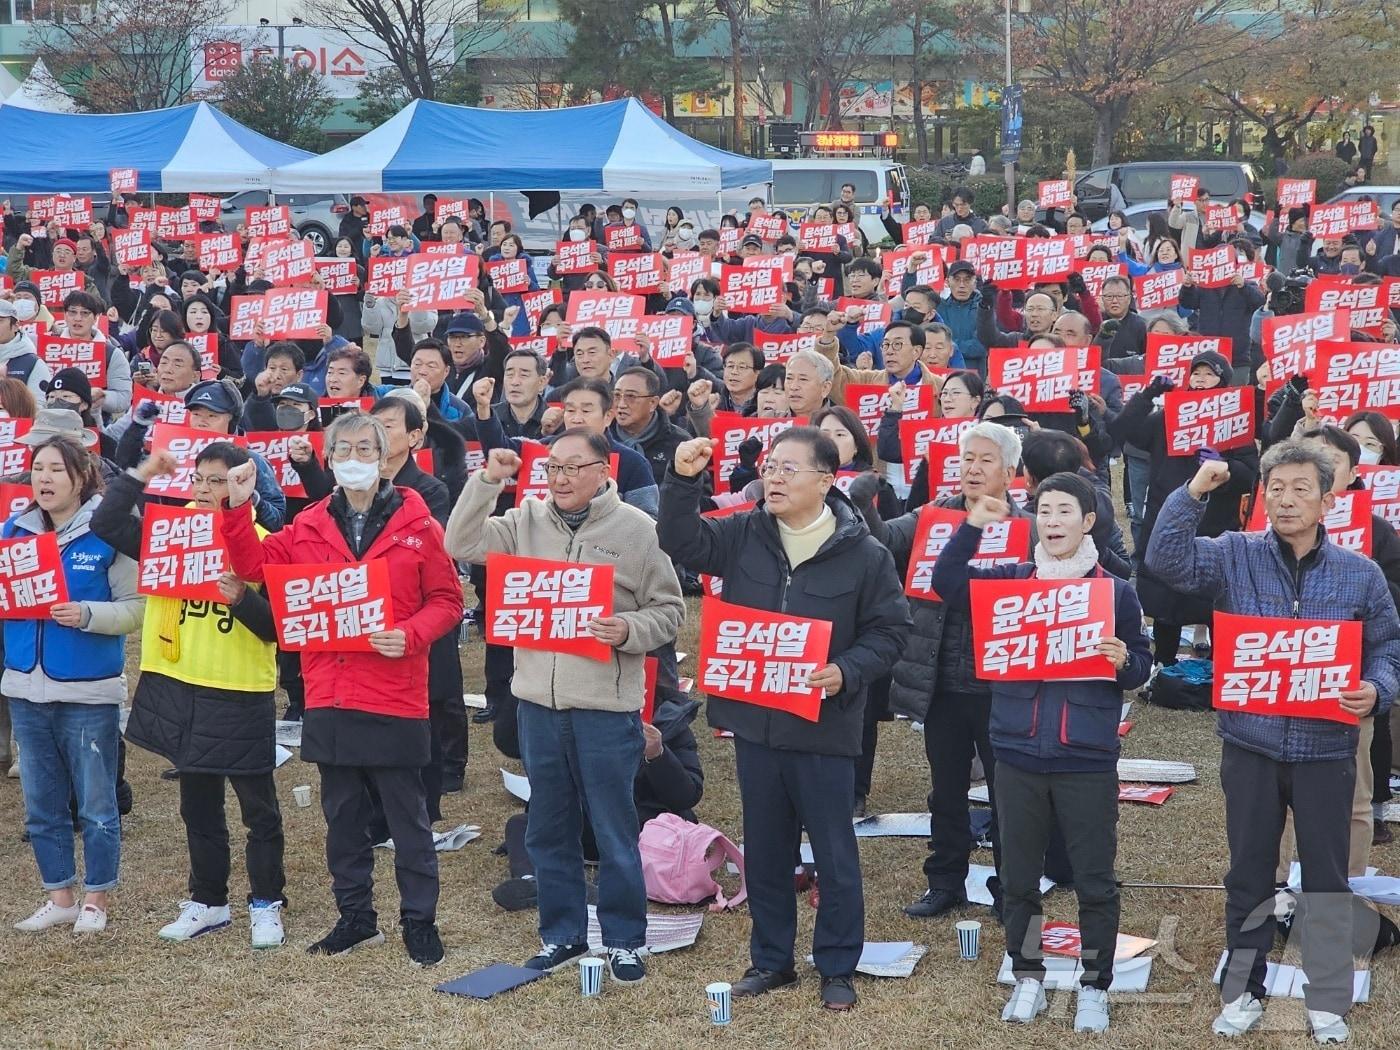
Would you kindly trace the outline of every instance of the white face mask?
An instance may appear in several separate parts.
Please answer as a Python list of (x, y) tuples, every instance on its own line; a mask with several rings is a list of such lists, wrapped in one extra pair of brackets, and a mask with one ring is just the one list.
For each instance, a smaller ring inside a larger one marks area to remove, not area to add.
[(15, 299), (13, 303), (16, 313), (17, 319), (23, 322), (31, 320), (37, 315), (37, 305), (34, 301), (27, 298)]
[(714, 305), (713, 300), (696, 300), (693, 304), (695, 313), (698, 318), (707, 318), (712, 314)]
[(678, 227), (677, 234), (677, 239), (682, 242), (688, 243), (694, 241), (695, 237), (695, 231), (693, 227), (687, 226)]
[(569, 239), (574, 242), (580, 242), (585, 240), (587, 236), (587, 231), (576, 228), (572, 228), (568, 231)]
[(333, 473), (337, 484), (342, 488), (354, 491), (363, 491), (376, 488), (380, 479), (379, 462), (366, 463), (355, 458), (333, 464)]
[(631, 208), (624, 208), (622, 212), (624, 220), (631, 222), (636, 216), (636, 210)]
[(543, 327), (539, 330), (539, 334), (544, 337), (554, 337), (558, 331), (557, 327), (552, 325)]
[(1377, 451), (1364, 447), (1360, 448), (1360, 460), (1361, 464), (1374, 465), (1380, 463), (1381, 453)]

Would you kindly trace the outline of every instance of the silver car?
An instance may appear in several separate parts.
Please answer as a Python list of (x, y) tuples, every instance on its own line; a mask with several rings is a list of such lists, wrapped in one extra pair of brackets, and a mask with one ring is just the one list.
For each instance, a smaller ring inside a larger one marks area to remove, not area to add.
[[(1150, 215), (1156, 213), (1166, 216), (1170, 209), (1170, 203), (1165, 200), (1156, 200), (1133, 205), (1123, 211), (1129, 225), (1140, 234), (1146, 234)], [(1263, 212), (1255, 207), (1246, 220), (1247, 225), (1257, 233), (1263, 230), (1265, 223)], [(1104, 233), (1108, 231), (1108, 218), (1104, 217), (1092, 223), (1090, 229), (1091, 233)]]
[[(311, 240), (319, 257), (331, 255), (342, 217), (349, 212), (348, 196), (341, 194), (322, 194), (308, 193), (277, 195), (276, 203), (289, 206), (292, 224), (299, 236)], [(266, 205), (268, 200), (266, 191), (253, 190), (241, 192), (223, 200), (222, 208), (224, 224), (230, 228), (240, 221), (246, 208)]]

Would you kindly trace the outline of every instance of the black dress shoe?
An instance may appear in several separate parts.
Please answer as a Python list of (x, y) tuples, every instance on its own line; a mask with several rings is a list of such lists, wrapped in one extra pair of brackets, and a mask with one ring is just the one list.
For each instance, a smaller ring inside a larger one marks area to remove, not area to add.
[(488, 704), (487, 706), (475, 712), (471, 717), (471, 721), (475, 724), (484, 724), (494, 721), (497, 712), (495, 704)]
[(930, 889), (921, 898), (902, 909), (907, 916), (918, 918), (930, 918), (939, 916), (960, 908), (968, 904), (965, 895), (942, 889)]
[(742, 978), (734, 984), (731, 993), (733, 997), (754, 997), (797, 983), (797, 977), (794, 971), (768, 971), (752, 967), (747, 970)]
[(835, 1011), (843, 1011), (851, 1009), (856, 1005), (858, 998), (850, 975), (822, 978), (820, 995), (823, 1008)]

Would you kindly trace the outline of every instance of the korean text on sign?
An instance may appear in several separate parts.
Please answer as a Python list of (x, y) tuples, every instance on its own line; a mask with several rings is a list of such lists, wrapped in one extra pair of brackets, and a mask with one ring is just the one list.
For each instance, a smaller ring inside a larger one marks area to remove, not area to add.
[(709, 695), (773, 708), (814, 722), (818, 720), (823, 691), (806, 685), (810, 675), (827, 663), (832, 623), (739, 606), (708, 596), (702, 600), (700, 642), (697, 676), (699, 687)]
[(980, 679), (1037, 680), (1070, 679), (1114, 679), (1115, 672), (1110, 660), (1098, 654), (1097, 643), (1114, 635), (1114, 595), (1112, 581), (1103, 577), (1062, 582), (1032, 579), (1020, 580), (971, 580), (970, 597), (977, 675)]
[(228, 568), (227, 551), (219, 529), (217, 512), (213, 511), (149, 504), (143, 514), (138, 591), (144, 594), (220, 603), (224, 600), (218, 589), (218, 579)]
[[(933, 569), (946, 544), (965, 519), (965, 512), (928, 503), (921, 507), (912, 543), (905, 583), (905, 593), (912, 597), (933, 601), (940, 600), (931, 583)], [(999, 565), (1014, 565), (1030, 560), (1030, 518), (1016, 516), (984, 526), (974, 558), (968, 564), (975, 568), (987, 568)]]
[(0, 619), (46, 619), (52, 606), (69, 601), (56, 534), (49, 532), (35, 536), (0, 540)]
[(266, 565), (264, 571), (274, 615), (278, 628), (279, 645), (285, 650), (352, 651), (372, 651), (369, 635), (393, 629), (393, 615), (388, 562), (377, 559), (353, 565), (339, 564)]
[(487, 558), (488, 593), (486, 607), (490, 612), (486, 635), (488, 643), (573, 655), (605, 662), (611, 660), (612, 648), (593, 636), (587, 628), (593, 620), (612, 615), (614, 602), (614, 567), (610, 565), (574, 563), (522, 557), (493, 552)]
[(1214, 658), (1213, 705), (1218, 709), (1262, 715), (1305, 717), (1356, 724), (1358, 719), (1340, 706), (1341, 693), (1359, 688), (1362, 624), (1356, 621), (1335, 622), (1235, 615), (1217, 612), (1213, 628)]
[(1207, 447), (1219, 450), (1234, 448), (1252, 443), (1254, 436), (1254, 418), (1255, 400), (1253, 388), (1232, 387), (1202, 391), (1180, 390), (1168, 392), (1164, 397), (1164, 415), (1169, 442), (1168, 454), (1172, 456), (1192, 456)]

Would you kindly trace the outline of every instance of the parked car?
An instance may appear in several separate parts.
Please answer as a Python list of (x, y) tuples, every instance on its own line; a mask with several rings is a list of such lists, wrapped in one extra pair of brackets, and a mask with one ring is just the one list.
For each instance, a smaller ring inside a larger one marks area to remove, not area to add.
[[(341, 217), (349, 211), (348, 196), (341, 194), (308, 194), (277, 195), (276, 203), (289, 206), (292, 223), (298, 234), (312, 242), (318, 256), (331, 255), (335, 237), (339, 229)], [(226, 227), (240, 221), (246, 208), (266, 205), (268, 200), (265, 190), (244, 191), (224, 199), (222, 207)]]
[(1171, 176), (1179, 174), (1196, 176), (1214, 200), (1221, 201), (1243, 198), (1248, 192), (1262, 199), (1262, 187), (1252, 165), (1245, 162), (1221, 161), (1184, 161), (1134, 162), (1109, 165), (1092, 169), (1076, 179), (1075, 188), (1079, 210), (1092, 220), (1106, 217), (1110, 210), (1110, 185), (1117, 186), (1127, 206), (1165, 200), (1169, 195)]
[[(1124, 213), (1130, 226), (1140, 234), (1145, 234), (1148, 227), (1149, 216), (1155, 213), (1166, 215), (1170, 209), (1170, 203), (1166, 200), (1157, 200), (1129, 206)], [(1253, 209), (1245, 222), (1256, 232), (1262, 231), (1265, 224), (1263, 212), (1257, 209)], [(1091, 233), (1103, 233), (1108, 231), (1108, 219), (1106, 216), (1093, 222), (1090, 227)]]
[(1370, 198), (1378, 202), (1382, 225), (1388, 220), (1390, 210), (1400, 199), (1400, 186), (1392, 185), (1359, 185), (1345, 190), (1330, 198), (1327, 203), (1357, 200), (1363, 198)]
[(891, 204), (896, 210), (910, 207), (906, 169), (903, 164), (883, 158), (834, 158), (814, 157), (794, 160), (779, 159), (773, 161), (772, 201), (775, 209), (788, 213), (794, 220), (805, 218), (808, 209), (818, 204), (830, 205), (839, 199), (841, 186), (849, 181), (855, 185), (855, 209), (860, 228), (869, 243), (876, 244), (889, 236), (880, 217)]

